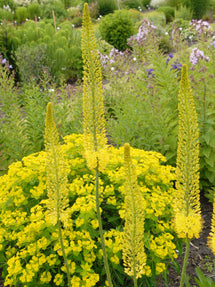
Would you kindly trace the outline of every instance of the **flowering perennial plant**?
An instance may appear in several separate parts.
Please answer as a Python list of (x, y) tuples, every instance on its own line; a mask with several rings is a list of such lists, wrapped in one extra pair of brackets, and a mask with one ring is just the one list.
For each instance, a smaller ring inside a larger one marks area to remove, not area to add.
[(190, 23), (190, 25), (192, 25), (196, 30), (198, 34), (198, 36), (201, 36), (203, 33), (204, 35), (209, 33), (211, 34), (212, 32), (210, 24), (206, 21), (201, 20), (203, 19), (198, 20), (192, 19)]
[[(44, 202), (47, 198), (46, 175), (47, 154), (43, 151), (26, 157), (10, 166), (8, 173), (0, 178), (0, 257), (4, 258), (3, 273), (5, 280), (4, 285), (20, 285), (29, 287), (42, 286), (62, 286), (66, 284), (67, 279), (57, 226), (50, 222), (49, 210)], [(72, 135), (64, 138), (65, 144), (60, 147), (65, 155), (64, 173), (68, 172), (69, 205), (65, 211), (71, 217), (62, 217), (62, 235), (71, 275), (71, 286), (78, 286), (105, 286), (105, 280), (102, 259), (102, 253), (98, 236), (98, 223), (95, 204), (95, 174), (88, 168), (84, 156), (83, 135)], [(173, 238), (173, 226), (171, 221), (172, 213), (173, 191), (174, 169), (170, 166), (160, 165), (165, 159), (161, 154), (131, 148), (132, 155), (136, 170), (138, 185), (146, 204), (144, 216), (145, 220), (144, 237), (145, 250), (147, 257), (144, 276), (150, 276), (155, 265), (158, 274), (164, 270), (168, 261), (173, 260), (176, 256)], [(124, 170), (123, 147), (119, 149), (110, 146), (109, 152), (110, 160), (104, 172), (100, 173), (101, 199), (101, 211), (108, 220), (104, 224), (104, 237), (108, 258), (112, 268), (118, 272), (118, 276), (127, 277), (120, 265), (122, 261), (122, 232), (120, 228), (125, 215), (124, 194)], [(122, 286), (115, 276), (116, 286)], [(111, 224), (107, 223), (111, 216)]]
[(204, 55), (204, 52), (200, 50), (196, 47), (195, 46), (192, 50), (192, 51), (190, 55), (190, 61), (192, 65), (196, 65), (200, 60), (205, 60), (203, 61), (209, 62), (210, 60), (210, 58), (209, 57)]
[(46, 184), (48, 199), (43, 201), (46, 205), (48, 209), (48, 216), (50, 217), (50, 221), (53, 225), (57, 224), (59, 220), (65, 223), (68, 216), (64, 213), (67, 208), (69, 202), (68, 198), (67, 179), (67, 174), (69, 170), (64, 161), (64, 155), (61, 146), (59, 142), (59, 138), (55, 123), (54, 124), (52, 113), (52, 104), (48, 102), (47, 109), (46, 121), (45, 138), (45, 142), (47, 158), (46, 167), (46, 171), (47, 177)]
[(131, 36), (128, 40), (128, 44), (133, 50), (133, 54), (138, 57), (141, 61), (144, 61), (144, 54), (146, 53), (146, 49), (145, 49), (150, 43), (151, 42), (155, 32), (155, 30), (158, 28), (152, 24), (152, 23), (145, 19), (141, 21), (141, 25), (139, 28), (137, 35)]
[(214, 200), (213, 207), (213, 211), (211, 223), (211, 231), (209, 235), (208, 241), (208, 245), (211, 249), (214, 255), (215, 253), (215, 202)]
[[(48, 102), (47, 109), (46, 119), (45, 140), (46, 152), (47, 156), (46, 167), (46, 183), (47, 193), (48, 199), (43, 201), (46, 205), (48, 209), (48, 215), (53, 225), (57, 224), (59, 236), (60, 246), (63, 256), (67, 274), (68, 282), (68, 287), (71, 287), (71, 283), (70, 270), (65, 250), (62, 234), (62, 222), (68, 222), (69, 218), (68, 212), (65, 212), (68, 206), (69, 200), (68, 195), (67, 180), (67, 176), (68, 170), (65, 165), (64, 156), (61, 146), (59, 143), (59, 138), (55, 123), (54, 122), (52, 114), (52, 104)], [(47, 276), (46, 273), (44, 280)], [(50, 277), (51, 275), (49, 271)]]
[(104, 106), (103, 101), (102, 78), (100, 59), (96, 45), (96, 42), (92, 24), (90, 18), (87, 4), (85, 4), (84, 9), (83, 17), (82, 34), (81, 46), (83, 62), (83, 79), (84, 83), (83, 88), (83, 116), (84, 114), (83, 122), (85, 150), (85, 154), (88, 164), (91, 169), (95, 169), (97, 166), (97, 158), (99, 162), (99, 170), (104, 170), (107, 160), (107, 154), (106, 150), (107, 146), (107, 140), (105, 132)]
[(193, 237), (198, 238), (202, 227), (200, 206), (199, 183), (199, 134), (196, 110), (188, 78), (187, 66), (183, 64), (179, 95), (179, 102), (178, 106), (179, 114), (179, 122), (178, 143), (177, 156), (176, 179), (175, 206), (174, 204), (175, 214), (175, 225), (176, 231), (179, 237), (192, 239)]
[(137, 279), (141, 277), (146, 273), (145, 267), (146, 263), (146, 258), (143, 239), (144, 239), (144, 209), (146, 205), (144, 201), (143, 195), (138, 187), (137, 182), (136, 170), (132, 162), (130, 154), (130, 145), (125, 143), (124, 148), (125, 184), (124, 183), (125, 201), (125, 223), (123, 235), (123, 259), (126, 273), (133, 278), (134, 286), (137, 286)]

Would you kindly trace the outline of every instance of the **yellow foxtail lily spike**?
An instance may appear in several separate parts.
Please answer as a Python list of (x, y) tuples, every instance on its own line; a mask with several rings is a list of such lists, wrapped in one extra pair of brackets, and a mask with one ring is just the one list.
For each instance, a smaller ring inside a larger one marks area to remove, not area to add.
[(143, 240), (144, 236), (144, 211), (145, 205), (143, 197), (138, 187), (137, 180), (136, 171), (135, 167), (132, 162), (130, 154), (130, 146), (128, 143), (124, 145), (124, 157), (125, 179), (124, 189), (125, 193), (125, 224), (123, 234), (123, 259), (124, 263), (125, 271), (129, 276), (133, 277), (134, 282), (143, 275), (145, 274), (146, 257)]
[(105, 129), (104, 104), (103, 103), (102, 76), (101, 65), (99, 56), (98, 51), (96, 47), (96, 42), (92, 24), (90, 19), (88, 7), (88, 3), (85, 3), (84, 6), (82, 30), (82, 37), (81, 44), (83, 63), (83, 121), (84, 137), (85, 155), (89, 169), (95, 169), (99, 163), (98, 167), (100, 171), (104, 169), (107, 161), (107, 141)]
[(65, 164), (63, 152), (60, 144), (59, 143), (59, 138), (56, 126), (53, 119), (52, 110), (52, 104), (48, 102), (47, 109), (46, 119), (45, 126), (45, 147), (47, 156), (46, 169), (47, 178), (46, 182), (48, 199), (45, 200), (48, 210), (50, 220), (53, 224), (57, 224), (58, 220), (65, 223), (66, 217), (65, 210), (68, 205), (67, 175), (68, 169)]
[(212, 251), (214, 255), (215, 253), (215, 200), (214, 198), (213, 207), (213, 211), (211, 223), (211, 231), (209, 235), (208, 241), (208, 245)]
[(200, 205), (199, 173), (199, 132), (197, 118), (197, 114), (188, 77), (187, 66), (183, 64), (178, 101), (179, 123), (177, 157), (176, 170), (176, 189), (174, 206), (175, 218), (175, 228), (177, 233), (180, 238), (198, 238), (202, 228), (202, 223)]

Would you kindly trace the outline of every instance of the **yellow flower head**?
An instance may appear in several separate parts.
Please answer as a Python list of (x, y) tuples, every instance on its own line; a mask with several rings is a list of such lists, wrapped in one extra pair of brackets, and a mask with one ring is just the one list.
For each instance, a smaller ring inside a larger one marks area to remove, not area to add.
[(45, 202), (48, 209), (48, 216), (53, 224), (56, 224), (58, 219), (59, 221), (63, 215), (62, 211), (65, 210), (68, 205), (68, 200), (67, 177), (67, 167), (65, 163), (64, 156), (61, 146), (59, 143), (58, 133), (53, 119), (52, 112), (52, 104), (48, 102), (47, 109), (46, 121), (45, 136), (45, 145), (47, 154), (46, 171), (46, 178), (47, 192), (48, 198)]
[(187, 66), (183, 65), (178, 99), (179, 121), (178, 144), (177, 154), (176, 175), (176, 183), (175, 202), (174, 206), (175, 212), (175, 227), (179, 237), (185, 238), (187, 237), (191, 239), (194, 237), (198, 238), (202, 225), (200, 208), (199, 181), (199, 134), (196, 110), (188, 78)]
[(85, 155), (87, 162), (89, 168), (92, 169), (96, 168), (99, 162), (99, 169), (102, 170), (104, 169), (107, 161), (107, 141), (105, 129), (104, 107), (103, 100), (102, 80), (102, 76), (100, 60), (96, 44), (95, 36), (89, 14), (88, 6), (85, 2), (83, 15), (82, 34), (82, 39), (81, 44), (83, 63), (83, 117), (84, 139)]
[(137, 279), (138, 278), (145, 274), (146, 257), (145, 253), (143, 240), (144, 234), (144, 206), (145, 206), (142, 194), (141, 194), (137, 184), (137, 179), (135, 167), (132, 163), (130, 155), (130, 145), (125, 143), (124, 148), (124, 156), (125, 178), (125, 182), (124, 186), (125, 192), (125, 223), (123, 235), (123, 259), (124, 263), (125, 271), (128, 275), (133, 277)]

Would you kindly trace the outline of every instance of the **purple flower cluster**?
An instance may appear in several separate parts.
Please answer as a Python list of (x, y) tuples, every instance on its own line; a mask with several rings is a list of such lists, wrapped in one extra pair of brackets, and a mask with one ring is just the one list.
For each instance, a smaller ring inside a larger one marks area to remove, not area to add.
[(166, 61), (166, 66), (170, 60), (170, 59), (174, 57), (172, 53), (171, 52), (168, 56), (167, 60)]
[(132, 42), (135, 41), (140, 45), (145, 41), (148, 35), (150, 35), (153, 30), (158, 29), (153, 25), (149, 21), (145, 19), (140, 23), (142, 23), (140, 27), (139, 28), (137, 35), (133, 36), (131, 36), (128, 40), (128, 45), (132, 45)]
[(11, 66), (5, 57), (4, 59), (0, 53), (0, 63), (5, 66), (9, 69), (12, 69), (13, 68), (12, 65)]
[(171, 65), (171, 70), (179, 70), (177, 71), (181, 70), (182, 66), (182, 64), (181, 64), (176, 61)]
[(126, 53), (126, 51), (124, 52), (120, 51), (115, 48), (113, 48), (110, 52), (108, 57), (108, 55), (104, 55), (99, 52), (101, 63), (104, 68), (108, 63), (113, 64), (118, 60), (121, 58), (119, 57), (124, 57)]
[(154, 72), (153, 74), (154, 69), (150, 68), (151, 69), (145, 69), (146, 72), (148, 72), (148, 78), (149, 76), (154, 77)]
[(202, 19), (200, 20), (193, 20), (195, 19), (191, 20), (190, 24), (195, 28), (199, 36), (200, 35), (203, 33), (205, 34), (206, 33), (210, 31), (211, 29), (211, 27), (207, 21), (203, 21)]
[(209, 57), (204, 55), (204, 52), (195, 47), (196, 48), (193, 48), (191, 53), (190, 56), (190, 61), (192, 65), (196, 65), (201, 59), (207, 61), (205, 62), (209, 62), (210, 60), (210, 58)]
[[(181, 70), (182, 66), (182, 64), (178, 63), (177, 59), (172, 65), (171, 63), (171, 70)], [(173, 54), (169, 54), (167, 60), (166, 59), (166, 64), (167, 66), (170, 60), (171, 59), (175, 56)]]

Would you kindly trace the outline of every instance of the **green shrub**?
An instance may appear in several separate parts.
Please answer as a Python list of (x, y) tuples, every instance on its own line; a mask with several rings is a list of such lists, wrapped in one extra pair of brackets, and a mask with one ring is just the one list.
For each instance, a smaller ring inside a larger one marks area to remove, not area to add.
[(80, 16), (76, 16), (78, 17), (75, 17), (71, 20), (72, 24), (76, 27), (80, 27), (82, 24), (82, 17)]
[(142, 13), (141, 12), (134, 9), (129, 9), (129, 11), (134, 23), (136, 23), (140, 22), (143, 18), (144, 17)]
[(67, 11), (64, 7), (64, 5), (62, 1), (58, 0), (54, 0), (53, 2), (48, 2), (43, 4), (41, 8), (42, 12), (42, 17), (45, 18), (49, 18), (49, 19), (53, 17), (52, 12), (53, 10), (55, 14), (56, 19), (57, 18), (66, 18), (67, 16)]
[(143, 7), (147, 8), (150, 4), (151, 0), (141, 0), (142, 7)]
[(33, 45), (25, 44), (20, 46), (19, 46), (15, 53), (16, 58), (16, 62), (19, 72), (19, 76), (21, 80), (21, 81), (26, 83), (29, 82), (29, 81), (31, 77), (36, 81), (34, 82), (38, 82), (43, 72), (43, 69), (48, 66), (47, 48), (47, 44), (41, 44)]
[(121, 51), (123, 51), (127, 48), (128, 48), (127, 44), (127, 40), (130, 36), (134, 34), (134, 24), (131, 17), (129, 12), (126, 10), (119, 10), (112, 13), (114, 14), (106, 15), (104, 18), (103, 17), (99, 27), (102, 38), (117, 49)]
[(196, 19), (201, 19), (204, 15), (206, 13), (207, 9), (209, 6), (209, 0), (191, 0), (191, 8), (193, 11), (193, 18)]
[(91, 2), (89, 5), (89, 13), (91, 18), (96, 19), (99, 17), (99, 8), (97, 0), (96, 2)]
[[(0, 178), (1, 185), (0, 210), (0, 256), (3, 267), (3, 276), (5, 280), (5, 285), (22, 285), (26, 284), (30, 287), (37, 286), (58, 286), (66, 283), (65, 268), (57, 232), (57, 227), (50, 218), (45, 202), (47, 198), (46, 181), (46, 152), (41, 152), (26, 157), (10, 166), (8, 174)], [(83, 135), (73, 135), (64, 138), (65, 144), (61, 146), (65, 156), (65, 171), (68, 175), (69, 204), (66, 208), (62, 218), (62, 232), (65, 245), (65, 249), (72, 271), (72, 286), (76, 286), (80, 282), (89, 286), (95, 286), (98, 281), (100, 286), (105, 286), (104, 266), (100, 243), (98, 239), (98, 223), (96, 214), (95, 195), (95, 176), (87, 167), (83, 154)], [(147, 255), (147, 261), (144, 267), (146, 275), (139, 279), (140, 284), (151, 280), (151, 274), (158, 274), (165, 270), (168, 263), (176, 257), (173, 228), (171, 221), (172, 213), (174, 171), (172, 167), (161, 165), (165, 158), (160, 154), (131, 148), (131, 155), (138, 167), (138, 181), (140, 190), (146, 203), (145, 212), (144, 244)], [(109, 151), (110, 159), (105, 171), (100, 173), (101, 201), (101, 210), (103, 218), (104, 236), (112, 275), (116, 286), (131, 286), (131, 280), (124, 272), (122, 264), (122, 226), (125, 212), (124, 203), (124, 169), (123, 148), (117, 149), (110, 146)]]
[(190, 21), (192, 18), (192, 13), (191, 9), (186, 7), (187, 6), (180, 6), (179, 8), (175, 10), (175, 19), (179, 18), (182, 19)]
[(135, 9), (139, 10), (139, 6), (141, 9), (142, 7), (141, 8), (142, 4), (139, 0), (123, 0), (122, 4), (123, 6), (128, 8), (131, 9)]
[[(28, 21), (18, 30), (16, 32), (21, 42), (17, 56), (18, 56), (18, 64), (20, 68), (21, 77), (24, 82), (28, 82), (31, 76), (38, 78), (40, 74), (42, 66), (45, 66), (49, 71), (54, 80), (59, 83), (62, 76), (64, 80), (74, 81), (81, 77), (82, 73), (82, 61), (80, 43), (80, 31), (73, 29), (71, 22), (67, 21), (59, 24), (57, 34), (52, 24), (41, 21), (36, 24), (32, 21)], [(35, 53), (37, 45), (40, 48), (41, 54)], [(25, 61), (25, 57), (27, 57), (29, 61), (22, 65), (23, 61)], [(22, 49), (26, 51), (26, 53), (21, 53)], [(41, 47), (44, 46), (44, 51)], [(35, 75), (39, 72), (39, 75)]]
[(11, 11), (6, 10), (2, 8), (0, 8), (0, 21), (6, 20), (9, 21), (13, 21), (13, 15)]
[(143, 17), (145, 18), (143, 19), (147, 19), (150, 23), (151, 22), (156, 26), (165, 26), (166, 22), (166, 17), (164, 12), (159, 12), (157, 9), (156, 11), (148, 12), (149, 13), (144, 13)]
[(98, 4), (99, 11), (99, 15), (102, 15), (103, 16), (113, 12), (118, 9), (117, 0), (97, 0)]
[(173, 48), (170, 41), (167, 37), (161, 37), (160, 41), (159, 39), (159, 45), (158, 43), (159, 47), (159, 51), (160, 50), (164, 53), (170, 53), (173, 49)]
[(6, 7), (9, 6), (11, 10), (15, 10), (16, 6), (15, 2), (12, 0), (1, 0), (0, 2), (0, 6), (2, 9), (5, 5)]
[(173, 7), (165, 6), (161, 6), (163, 7), (160, 7), (156, 10), (159, 12), (164, 12), (164, 13), (166, 17), (166, 21), (167, 23), (173, 21), (173, 20), (175, 16), (175, 11)]
[(28, 12), (26, 7), (18, 7), (16, 10), (15, 14), (15, 18), (19, 24), (23, 22), (25, 22), (28, 17)]
[(72, 19), (81, 15), (81, 12), (79, 8), (77, 7), (70, 7), (68, 10), (67, 8), (68, 16), (69, 17)]
[(175, 8), (178, 8), (181, 4), (182, 6), (182, 2), (187, 1), (191, 1), (189, 0), (167, 0), (165, 3), (165, 5)]
[(37, 3), (33, 3), (29, 5), (27, 9), (28, 9), (28, 14), (30, 19), (35, 20), (35, 17), (41, 16), (41, 12), (40, 5)]

